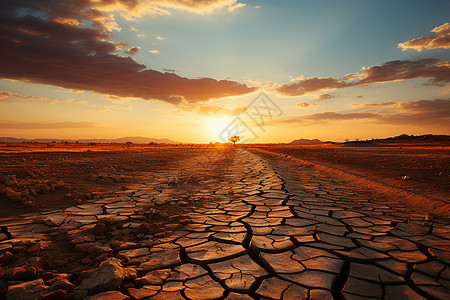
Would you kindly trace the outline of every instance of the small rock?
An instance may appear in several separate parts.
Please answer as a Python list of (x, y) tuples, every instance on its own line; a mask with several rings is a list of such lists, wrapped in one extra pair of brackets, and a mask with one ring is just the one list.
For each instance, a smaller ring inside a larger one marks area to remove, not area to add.
[(109, 292), (105, 292), (90, 296), (84, 299), (85, 300), (127, 300), (131, 298), (127, 296), (118, 291), (107, 291)]
[(33, 245), (32, 246), (25, 250), (25, 252), (33, 256), (37, 256), (39, 253), (41, 249), (42, 248), (40, 243), (37, 243)]
[(128, 272), (123, 268), (119, 260), (115, 258), (109, 258), (101, 263), (98, 269), (91, 273), (89, 277), (85, 278), (77, 288), (78, 295), (84, 297), (90, 294), (113, 290), (117, 289), (121, 284), (124, 279), (128, 277)]
[(102, 199), (103, 197), (101, 193), (99, 192), (92, 192), (90, 196), (91, 199)]
[(38, 299), (49, 291), (49, 287), (45, 285), (43, 279), (38, 279), (31, 281), (9, 286), (7, 292), (7, 299), (12, 300), (31, 300)]
[(6, 252), (0, 255), (0, 261), (5, 262), (7, 262), (13, 259), (13, 254), (11, 252), (7, 251)]
[(107, 231), (107, 227), (106, 224), (100, 222), (98, 223), (94, 226), (94, 229), (95, 233), (100, 234), (102, 234), (106, 232)]
[(17, 180), (15, 175), (10, 175), (6, 178), (5, 183), (5, 185), (8, 187), (14, 186), (18, 186), (19, 184)]
[(59, 289), (55, 290), (46, 294), (39, 298), (39, 300), (57, 300), (66, 299), (68, 294), (67, 292), (62, 289)]
[(57, 276), (47, 282), (51, 287), (53, 290), (63, 289), (62, 290), (70, 292), (74, 290), (75, 286), (66, 278), (61, 276)]

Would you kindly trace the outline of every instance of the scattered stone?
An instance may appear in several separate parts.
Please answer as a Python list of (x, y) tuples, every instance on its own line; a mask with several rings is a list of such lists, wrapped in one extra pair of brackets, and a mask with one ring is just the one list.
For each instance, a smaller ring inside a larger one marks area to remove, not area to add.
[(39, 298), (45, 294), (49, 291), (49, 287), (45, 285), (44, 281), (41, 279), (36, 279), (36, 280), (20, 283), (15, 285), (9, 286), (7, 292), (7, 296), (8, 300), (34, 300)]
[(123, 281), (128, 275), (127, 271), (123, 268), (119, 260), (114, 258), (111, 258), (101, 263), (98, 269), (93, 272), (90, 276), (83, 280), (80, 285), (76, 289), (79, 295), (87, 296), (87, 294), (91, 294), (117, 289)]

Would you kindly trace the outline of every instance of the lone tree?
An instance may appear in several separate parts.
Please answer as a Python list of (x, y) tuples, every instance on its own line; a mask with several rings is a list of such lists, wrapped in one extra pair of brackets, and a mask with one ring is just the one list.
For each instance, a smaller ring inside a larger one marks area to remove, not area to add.
[(229, 139), (229, 141), (233, 143), (235, 145), (236, 142), (240, 141), (240, 137), (235, 135), (236, 136), (231, 136)]

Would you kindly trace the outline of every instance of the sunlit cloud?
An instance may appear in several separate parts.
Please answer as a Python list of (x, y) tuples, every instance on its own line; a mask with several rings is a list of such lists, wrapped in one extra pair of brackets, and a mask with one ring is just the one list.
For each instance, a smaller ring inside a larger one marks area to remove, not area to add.
[(237, 9), (240, 8), (244, 7), (247, 5), (243, 3), (236, 3), (228, 7), (228, 11), (232, 12)]
[(142, 48), (138, 46), (134, 46), (136, 47), (132, 47), (126, 50), (125, 53), (133, 55), (137, 53), (138, 53), (138, 51)]
[(300, 96), (313, 93), (324, 90), (333, 90), (348, 87), (352, 85), (352, 84), (343, 80), (336, 79), (332, 78), (321, 78), (315, 77), (313, 78), (308, 78), (300, 80), (300, 81), (288, 84), (283, 84), (277, 88), (276, 87), (276, 92), (283, 96)]
[[(17, 1), (0, 2), (0, 26), (4, 33), (0, 38), (3, 50), (0, 59), (0, 78), (57, 86), (68, 89), (82, 90), (120, 97), (133, 97), (148, 100), (161, 100), (175, 105), (184, 101), (188, 103), (208, 102), (212, 99), (218, 99), (231, 96), (244, 95), (255, 91), (255, 89), (234, 81), (208, 78), (193, 79), (182, 77), (172, 73), (163, 73), (150, 69), (131, 58), (117, 55), (113, 53), (128, 45), (128, 42), (111, 42), (112, 36), (108, 23), (114, 19), (113, 12), (128, 11), (138, 16), (138, 10), (150, 4), (163, 7), (182, 8), (198, 12), (207, 11), (212, 8), (232, 5), (237, 1), (203, 1), (199, 2), (173, 1), (102, 1), (92, 2), (88, 0), (68, 4), (64, 1), (51, 2), (43, 1), (33, 1), (25, 2)], [(37, 18), (30, 14), (15, 14), (19, 11), (32, 11), (37, 14), (41, 13), (50, 16), (45, 19)], [(149, 50), (155, 55), (158, 50)], [(81, 24), (92, 24), (87, 26)]]
[(364, 108), (365, 107), (381, 107), (392, 106), (396, 105), (396, 103), (389, 101), (388, 102), (378, 103), (351, 103), (350, 106), (360, 107)]
[(352, 73), (345, 75), (343, 79), (330, 78), (320, 78), (316, 77), (308, 78), (301, 76), (290, 80), (291, 83), (282, 84), (273, 90), (281, 95), (286, 97), (295, 96), (300, 96), (312, 94), (321, 91), (329, 91), (349, 87), (406, 80), (420, 78), (428, 78), (427, 84), (441, 85), (450, 82), (450, 63), (447, 61), (443, 61), (433, 58), (428, 58), (415, 61), (402, 61), (398, 60), (387, 62), (381, 65), (376, 65), (366, 68), (362, 68), (362, 73)]
[(312, 103), (300, 102), (296, 104), (296, 107), (299, 108), (304, 109), (302, 108), (317, 107), (319, 106), (318, 103)]
[(77, 100), (73, 99), (61, 100), (52, 99), (44, 97), (35, 96), (27, 95), (22, 95), (14, 93), (6, 92), (0, 92), (0, 102), (5, 102), (30, 101), (34, 101), (48, 103), (52, 104), (61, 103), (85, 104), (89, 103), (88, 102), (83, 100)]
[(227, 108), (223, 106), (213, 106), (203, 105), (199, 106), (193, 105), (179, 105), (179, 109), (184, 112), (194, 112), (204, 116), (217, 117), (233, 117), (238, 116), (244, 113), (248, 108), (243, 106), (234, 108)]
[(324, 93), (326, 94), (323, 94), (316, 96), (317, 99), (322, 100), (330, 99), (336, 97), (333, 95), (328, 93)]
[(450, 48), (450, 23), (446, 23), (442, 25), (434, 28), (429, 36), (417, 38), (403, 43), (399, 43), (398, 47), (405, 51), (409, 49), (419, 51), (440, 48), (446, 49)]
[(159, 51), (155, 49), (154, 50), (150, 50), (147, 52), (154, 54), (160, 53), (159, 52)]
[[(379, 124), (421, 126), (432, 126), (450, 129), (450, 99), (436, 99), (432, 100), (403, 101), (395, 102), (388, 102), (376, 104), (367, 103), (353, 104), (352, 106), (360, 107), (359, 111), (353, 112), (335, 112), (331, 111), (318, 113), (296, 117), (282, 118), (272, 121), (267, 125), (298, 126), (308, 126), (316, 124), (324, 124), (332, 122), (354, 120), (361, 120), (367, 122)], [(375, 112), (368, 112), (366, 108), (380, 108)]]
[(85, 121), (79, 122), (0, 122), (0, 129), (21, 129), (25, 130), (46, 129), (57, 129), (80, 128), (92, 128), (96, 126), (96, 124), (92, 122), (83, 122)]
[(165, 38), (161, 36), (156, 36), (155, 39), (160, 40), (164, 40)]
[(231, 117), (238, 116), (244, 113), (247, 109), (246, 107), (239, 107), (232, 109), (228, 109), (221, 106), (202, 106), (198, 107), (197, 112), (202, 115), (214, 116), (218, 117), (225, 116), (229, 116)]
[(116, 111), (119, 110), (127, 110), (132, 108), (132, 106), (108, 106), (94, 105), (92, 106), (97, 108), (95, 109), (100, 112)]

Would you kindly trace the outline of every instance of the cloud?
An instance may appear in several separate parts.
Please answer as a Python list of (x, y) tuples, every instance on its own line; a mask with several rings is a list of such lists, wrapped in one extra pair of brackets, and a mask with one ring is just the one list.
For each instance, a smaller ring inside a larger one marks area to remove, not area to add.
[[(402, 101), (398, 102), (388, 102), (376, 104), (364, 103), (353, 105), (360, 107), (359, 111), (353, 112), (325, 112), (291, 118), (278, 119), (271, 122), (269, 125), (298, 126), (307, 126), (316, 124), (333, 122), (337, 121), (354, 120), (363, 120), (370, 123), (393, 125), (405, 125), (421, 127), (426, 126), (432, 126), (450, 129), (450, 99), (435, 99), (431, 100)], [(367, 108), (372, 108), (375, 107), (379, 109), (377, 112), (367, 112)]]
[(322, 100), (334, 98), (335, 96), (331, 94), (327, 93), (323, 94), (322, 94), (318, 96), (317, 95), (317, 99)]
[(12, 102), (10, 101), (6, 101), (4, 100), (33, 101), (40, 101), (49, 103), (53, 104), (60, 103), (66, 103), (83, 104), (87, 104), (88, 102), (83, 100), (79, 101), (74, 100), (76, 99), (58, 100), (43, 97), (26, 95), (22, 95), (14, 93), (6, 92), (0, 92), (0, 101), (3, 102)]
[(432, 84), (450, 82), (450, 63), (447, 61), (441, 61), (438, 59), (430, 58), (413, 61), (402, 61), (398, 60), (387, 62), (380, 66), (372, 66), (368, 68), (363, 68), (363, 72), (357, 76), (361, 79), (353, 84), (355, 85), (364, 85), (376, 83), (399, 81), (418, 78), (429, 78), (429, 83)]
[(136, 46), (131, 48), (130, 48), (125, 51), (125, 53), (133, 55), (137, 53), (138, 53), (138, 51), (142, 48), (138, 46)]
[(232, 12), (233, 11), (239, 8), (241, 8), (246, 6), (246, 4), (242, 3), (236, 3), (228, 7), (228, 11)]
[(427, 84), (441, 85), (450, 82), (450, 63), (447, 61), (443, 61), (433, 58), (428, 58), (415, 61), (403, 61), (397, 60), (387, 62), (381, 65), (376, 65), (366, 68), (362, 68), (362, 73), (352, 73), (345, 75), (343, 79), (327, 78), (320, 78), (316, 77), (310, 78), (296, 77), (297, 81), (280, 85), (273, 90), (283, 96), (301, 96), (311, 94), (325, 90), (334, 90), (348, 87), (406, 80), (420, 78), (428, 78)]
[(297, 109), (298, 108), (302, 108), (315, 107), (319, 106), (318, 103), (302, 103), (300, 102), (296, 104)]
[(147, 52), (154, 54), (156, 54), (160, 52), (157, 50), (150, 50)]
[(228, 109), (221, 106), (202, 106), (198, 107), (197, 112), (202, 115), (214, 116), (218, 117), (225, 116), (231, 116), (231, 117), (240, 115), (245, 112), (247, 108), (242, 106), (243, 107), (238, 107), (234, 109)]
[(348, 83), (342, 80), (331, 78), (322, 78), (315, 77), (311, 78), (307, 78), (300, 81), (288, 84), (283, 84), (277, 88), (276, 87), (276, 92), (283, 96), (300, 96), (316, 92), (323, 90), (332, 90), (346, 87), (351, 86), (351, 83)]
[(132, 108), (132, 106), (119, 106), (115, 105), (113, 106), (109, 106), (93, 105), (93, 107), (97, 107), (97, 109), (95, 110), (102, 112), (110, 111), (123, 110), (127, 110)]
[(389, 101), (388, 102), (378, 103), (354, 103), (350, 104), (351, 106), (362, 107), (380, 107), (391, 106), (396, 105), (396, 103)]
[(85, 122), (37, 122), (36, 123), (32, 122), (0, 122), (0, 129), (22, 129), (26, 130), (41, 129), (57, 129), (80, 128), (90, 128), (95, 127), (95, 123), (91, 122)]
[(98, 6), (105, 10), (110, 10), (119, 11), (124, 18), (128, 20), (134, 20), (148, 14), (159, 15), (167, 15), (171, 13), (171, 10), (176, 9), (183, 10), (199, 14), (203, 14), (210, 13), (218, 9), (227, 8), (231, 11), (234, 10), (233, 7), (240, 7), (246, 4), (237, 3), (237, 0), (189, 0), (191, 1), (183, 0), (100, 0)]
[(265, 82), (260, 80), (254, 79), (243, 79), (244, 82), (257, 86), (270, 91), (274, 90), (278, 87), (281, 85), (276, 83), (270, 82)]
[(156, 36), (155, 39), (160, 40), (164, 40), (165, 38), (160, 36)]
[[(122, 1), (106, 0), (99, 1), (83, 0), (53, 1), (35, 0), (33, 1), (0, 1), (0, 78), (56, 86), (69, 89), (90, 91), (120, 97), (132, 97), (150, 100), (159, 100), (174, 104), (178, 104), (184, 101), (190, 103), (206, 102), (212, 99), (242, 95), (254, 92), (256, 89), (234, 81), (209, 78), (191, 79), (171, 73), (164, 73), (149, 69), (129, 57), (124, 57), (114, 53), (125, 44), (112, 42), (111, 23), (114, 19), (113, 13), (120, 11), (132, 12), (137, 15), (139, 9), (147, 4), (141, 1), (133, 0)], [(237, 1), (183, 1), (147, 1), (151, 4), (163, 7), (187, 7), (198, 12), (204, 9), (232, 4)]]
[(247, 109), (247, 108), (243, 106), (232, 109), (229, 109), (222, 106), (208, 106), (204, 105), (200, 106), (184, 105), (186, 106), (179, 107), (184, 111), (192, 111), (197, 113), (201, 115), (215, 117), (221, 117), (226, 116), (231, 117), (238, 116), (244, 113)]
[(163, 69), (164, 72), (175, 73), (176, 72), (175, 69)]
[(51, 101), (51, 99), (43, 97), (32, 96), (28, 95), (22, 95), (14, 93), (6, 92), (0, 92), (0, 100), (7, 99), (19, 100), (28, 101)]
[(437, 27), (430, 31), (433, 33), (429, 36), (417, 38), (403, 43), (399, 43), (398, 47), (405, 51), (410, 49), (418, 51), (440, 48), (446, 49), (450, 48), (450, 23), (446, 23), (442, 25)]
[(325, 123), (329, 121), (353, 120), (358, 119), (373, 119), (378, 117), (378, 115), (373, 113), (350, 113), (328, 112), (321, 112), (323, 113), (318, 113), (296, 117), (285, 118), (272, 121), (269, 125), (276, 125), (299, 126), (306, 126), (315, 124), (320, 123)]

